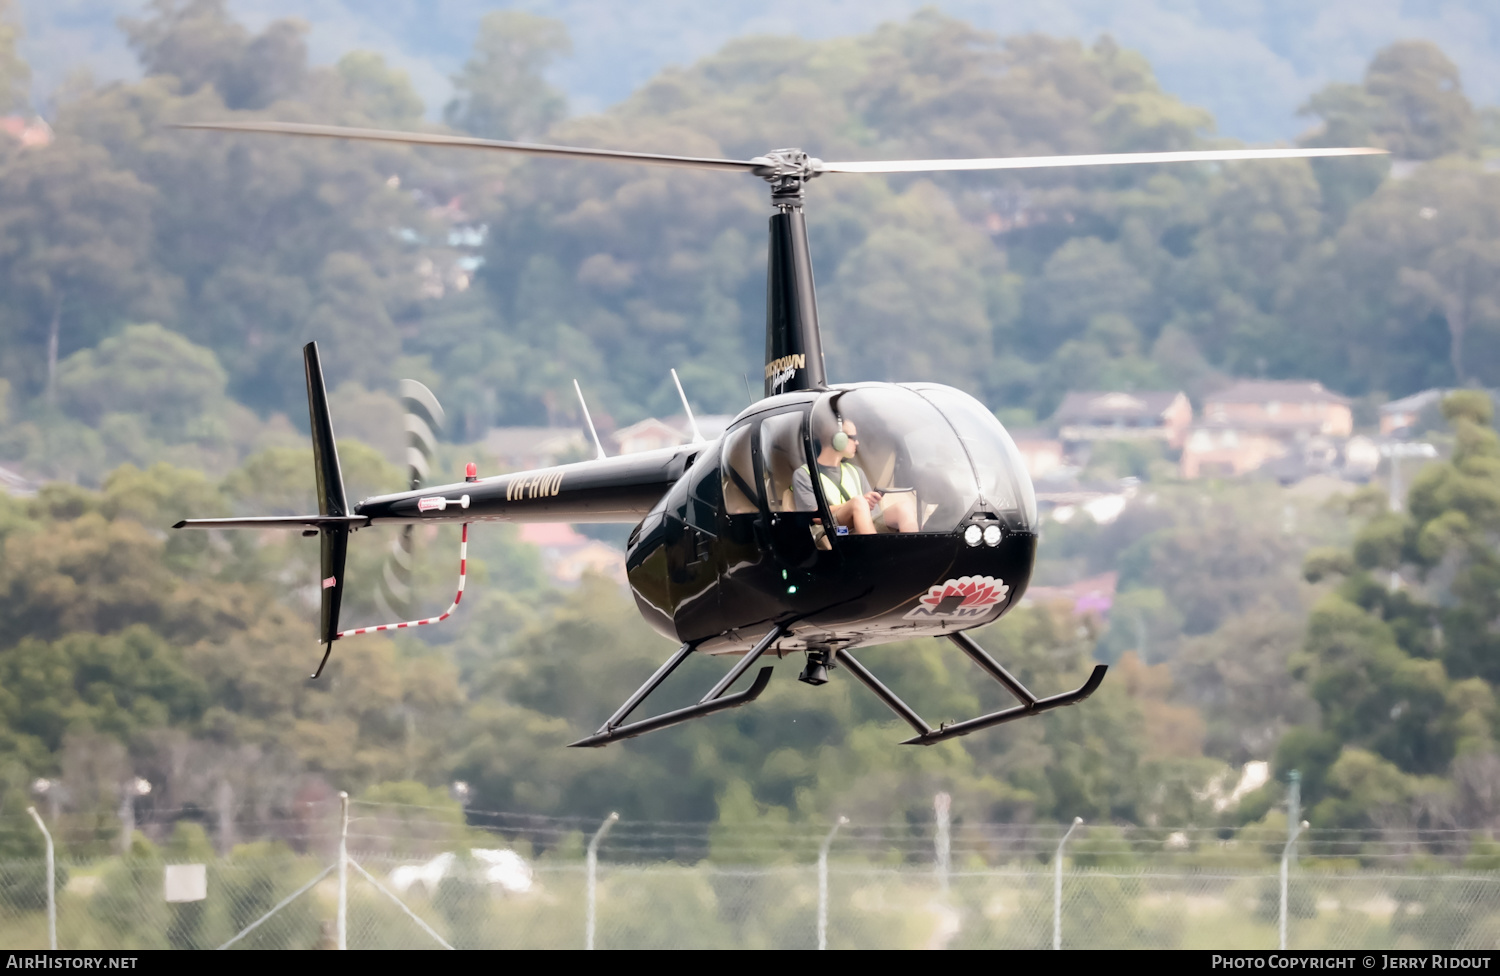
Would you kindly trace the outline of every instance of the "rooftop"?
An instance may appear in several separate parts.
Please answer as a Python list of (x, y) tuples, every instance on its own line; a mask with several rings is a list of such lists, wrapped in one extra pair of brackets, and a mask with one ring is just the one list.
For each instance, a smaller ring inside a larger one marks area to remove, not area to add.
[(1107, 419), (1160, 418), (1182, 394), (1176, 391), (1123, 392), (1113, 391), (1069, 392), (1054, 415), (1055, 419), (1063, 422)]
[(1344, 404), (1350, 403), (1349, 399), (1326, 389), (1321, 383), (1314, 381), (1284, 380), (1241, 380), (1205, 397), (1207, 404), (1284, 402), (1295, 403), (1318, 402)]
[(1449, 394), (1452, 390), (1435, 388), (1426, 390), (1395, 400), (1390, 401), (1378, 408), (1382, 414), (1401, 413), (1413, 413), (1418, 412), (1441, 400)]

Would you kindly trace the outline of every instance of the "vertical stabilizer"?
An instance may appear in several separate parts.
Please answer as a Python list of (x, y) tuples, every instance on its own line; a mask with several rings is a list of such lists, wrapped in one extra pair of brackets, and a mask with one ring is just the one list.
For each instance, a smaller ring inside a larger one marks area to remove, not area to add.
[(320, 514), (340, 516), (349, 514), (346, 496), (332, 428), (326, 388), (316, 342), (310, 342), (304, 346), (304, 356), (319, 508)]
[[(304, 348), (304, 355), (319, 513), (326, 516), (347, 516), (349, 509), (332, 427), (326, 388), (316, 342), (310, 342)], [(321, 550), (321, 602), (319, 641), (330, 648), (337, 635), (349, 534), (349, 530), (345, 525), (330, 524), (319, 527)], [(328, 656), (326, 652), (315, 677), (320, 674)]]

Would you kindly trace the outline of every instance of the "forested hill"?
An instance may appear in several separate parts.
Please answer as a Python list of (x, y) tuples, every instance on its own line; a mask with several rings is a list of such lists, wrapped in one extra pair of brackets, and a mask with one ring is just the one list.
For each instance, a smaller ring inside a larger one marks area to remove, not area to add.
[[(7, 245), (0, 257), (0, 366), (15, 421), (0, 451), (42, 473), (70, 474), (130, 456), (105, 444), (96, 464), (81, 461), (104, 417), (141, 410), (80, 393), (76, 357), (133, 321), (159, 322), (218, 358), (169, 365), (188, 387), (226, 373), (228, 398), (264, 416), (301, 413), (297, 345), (318, 337), (333, 382), (381, 392), (403, 373), (433, 381), (471, 439), (492, 425), (567, 419), (575, 375), (619, 424), (673, 408), (666, 367), (676, 365), (702, 409), (728, 412), (743, 404), (743, 374), (760, 368), (766, 204), (759, 182), (730, 176), (182, 132), (171, 122), (264, 117), (417, 128), (424, 110), (405, 77), (369, 53), (351, 52), (333, 69), (308, 68), (299, 25), (276, 21), (256, 35), (230, 20), (217, 0), (195, 0), (123, 26), (148, 75), (141, 83), (94, 86), (80, 80), (59, 97), (55, 143), (37, 150), (8, 145), (0, 173)], [(813, 183), (809, 207), (832, 377), (942, 379), (981, 395), (992, 407), (1047, 415), (1066, 388), (1183, 386), (1198, 393), (1223, 374), (1310, 377), (1346, 394), (1402, 394), (1437, 384), (1500, 382), (1500, 320), (1490, 293), (1500, 199), (1480, 161), (1491, 115), (1466, 101), (1455, 68), (1431, 45), (1409, 42), (1381, 52), (1363, 78), (1328, 88), (1308, 104), (1327, 126), (1313, 141), (1387, 144), (1403, 160), (1431, 160), (1400, 181), (1378, 160), (922, 178), (841, 177)], [(661, 74), (608, 114), (562, 121), (563, 100), (540, 76), (567, 39), (556, 23), (505, 13), (487, 19), (447, 119), (479, 134), (707, 155), (745, 155), (796, 144), (828, 159), (1172, 149), (1216, 145), (1210, 116), (1160, 91), (1145, 60), (1104, 40), (1092, 48), (1039, 36), (996, 38), (931, 12), (859, 37), (818, 43), (768, 38), (737, 40), (701, 63)], [(200, 414), (198, 434), (167, 430), (166, 439), (235, 437)], [(25, 75), (12, 51), (6, 63), (15, 100)]]
[[(561, 748), (596, 723), (670, 651), (611, 584), (555, 589), (506, 526), (475, 532), (472, 599), (439, 634), (376, 636), (336, 652), (326, 680), (312, 684), (314, 543), (165, 532), (182, 515), (305, 511), (311, 496), (300, 344), (320, 342), (351, 495), (400, 486), (397, 378), (424, 379), (450, 409), (444, 471), (493, 425), (571, 421), (575, 375), (607, 424), (677, 411), (673, 365), (700, 411), (736, 411), (762, 360), (766, 206), (764, 186), (747, 177), (182, 131), (173, 122), (267, 118), (423, 129), (424, 108), (405, 77), (367, 51), (309, 68), (299, 25), (275, 21), (256, 34), (228, 17), (220, 0), (187, 0), (121, 25), (147, 74), (139, 83), (96, 85), (80, 76), (60, 96), (54, 131), (19, 117), (0, 139), (0, 464), (49, 483), (33, 499), (0, 498), (0, 857), (35, 852), (25, 784), (55, 776), (70, 790), (65, 843), (93, 851), (109, 840), (125, 774), (149, 777), (162, 819), (224, 806), (226, 823), (264, 821), (315, 787), (425, 804), (457, 778), (471, 784), (473, 809), (650, 819), (825, 823), (845, 810), (868, 822), (922, 822), (935, 789), (952, 790), (957, 818), (1276, 826), (1277, 781), (1228, 805), (1242, 763), (1303, 772), (1308, 814), (1317, 826), (1479, 828), (1500, 825), (1497, 725), (1500, 451), (1487, 398), (1469, 392), (1446, 401), (1445, 458), (1413, 477), (1405, 511), (1374, 490), (1333, 502), (1263, 483), (1184, 482), (1142, 463), (1140, 492), (1111, 525), (1047, 522), (1045, 582), (1118, 573), (1112, 624), (1044, 607), (1020, 609), (982, 638), (1033, 689), (1076, 687), (1094, 656), (1119, 664), (1088, 706), (925, 750), (902, 750), (880, 704), (843, 680), (817, 691), (782, 677), (751, 710), (601, 752)], [(1068, 388), (1209, 390), (1230, 376), (1306, 377), (1365, 400), (1442, 385), (1500, 384), (1500, 177), (1488, 169), (1496, 113), (1470, 105), (1453, 65), (1432, 45), (1402, 42), (1309, 101), (1314, 144), (1383, 144), (1397, 159), (814, 181), (808, 203), (832, 377), (941, 380), (976, 393), (1010, 422), (1045, 417)], [(1114, 44), (989, 35), (926, 12), (861, 36), (826, 42), (746, 38), (691, 66), (662, 73), (609, 113), (571, 119), (543, 72), (568, 39), (557, 23), (512, 13), (487, 17), (445, 124), (478, 135), (738, 158), (793, 144), (830, 159), (1181, 149), (1217, 145), (1209, 115), (1162, 92), (1143, 58)], [(882, 673), (933, 720), (955, 720), (1002, 703), (928, 641), (872, 651)], [(424, 539), (417, 580), (423, 600), (448, 599), (452, 534)], [(0, 101), (22, 105), (28, 70), (0, 30)], [(350, 577), (375, 581), (384, 547), (360, 538)], [(373, 623), (372, 586), (350, 587), (346, 620)], [(688, 688), (722, 667), (696, 660), (682, 669)]]

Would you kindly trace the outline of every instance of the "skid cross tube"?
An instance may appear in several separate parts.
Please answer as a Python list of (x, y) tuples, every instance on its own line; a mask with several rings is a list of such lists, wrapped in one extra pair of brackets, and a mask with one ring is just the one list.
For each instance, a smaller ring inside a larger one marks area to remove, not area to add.
[(846, 651), (839, 651), (838, 658), (854, 676), (919, 733), (901, 744), (930, 745), (986, 728), (1035, 715), (1085, 700), (1098, 688), (1108, 669), (1106, 665), (1096, 665), (1086, 682), (1075, 690), (1047, 698), (1038, 698), (965, 633), (954, 633), (946, 635), (986, 672), (1023, 704), (966, 721), (948, 724), (935, 730), (916, 712)]
[(637, 736), (748, 703), (757, 699), (767, 686), (774, 668), (761, 668), (749, 689), (726, 697), (723, 693), (778, 639), (787, 632), (783, 624), (776, 624), (708, 693), (699, 703), (626, 725), (618, 725), (657, 688), (696, 647), (696, 643), (685, 644), (646, 681), (614, 714), (596, 734), (571, 743), (570, 747), (601, 747), (612, 742)]
[(867, 669), (849, 654), (847, 650), (841, 650), (837, 656), (850, 673), (868, 688), (890, 708), (917, 730), (920, 736), (932, 733), (932, 728), (922, 719), (920, 715), (886, 687)]

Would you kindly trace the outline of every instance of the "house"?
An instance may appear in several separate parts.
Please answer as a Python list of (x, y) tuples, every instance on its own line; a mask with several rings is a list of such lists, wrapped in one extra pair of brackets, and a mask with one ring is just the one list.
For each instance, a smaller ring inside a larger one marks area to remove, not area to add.
[[(734, 419), (734, 415), (724, 414), (695, 414), (698, 430), (707, 441), (720, 437)], [(685, 441), (692, 438), (692, 427), (685, 414), (677, 414), (663, 419), (666, 424), (682, 432)]]
[(673, 447), (687, 442), (691, 437), (681, 429), (654, 417), (650, 417), (615, 432), (612, 438), (619, 454), (631, 454)]
[(1061, 440), (1069, 444), (1105, 440), (1162, 440), (1175, 449), (1181, 447), (1187, 430), (1193, 419), (1193, 408), (1183, 392), (1111, 392), (1069, 392), (1053, 416)]
[(586, 572), (592, 572), (613, 580), (622, 585), (626, 582), (625, 557), (623, 552), (601, 541), (584, 536), (567, 523), (525, 523), (519, 526), (520, 540), (539, 547), (548, 577), (555, 583), (563, 585), (575, 585)]
[(1254, 471), (1269, 461), (1288, 455), (1288, 443), (1281, 433), (1240, 425), (1225, 421), (1199, 423), (1191, 429), (1180, 460), (1180, 470), (1183, 478), (1239, 476)]
[(1349, 399), (1329, 391), (1318, 382), (1253, 380), (1237, 382), (1205, 398), (1202, 420), (1212, 424), (1225, 424), (1242, 429), (1250, 428), (1348, 438), (1352, 434), (1353, 424)]
[(1106, 619), (1114, 601), (1118, 579), (1117, 572), (1109, 572), (1061, 586), (1029, 586), (1022, 600), (1022, 606), (1058, 604), (1066, 606), (1073, 615), (1080, 617), (1092, 617), (1099, 620)]
[(594, 452), (584, 433), (576, 428), (532, 427), (501, 427), (491, 429), (484, 440), (485, 452), (498, 462), (502, 471), (527, 470), (548, 467), (564, 462), (593, 456)]
[(23, 148), (38, 148), (50, 145), (54, 138), (53, 130), (45, 120), (39, 117), (27, 118), (20, 115), (0, 116), (0, 130), (18, 141)]
[(1240, 381), (1205, 398), (1202, 420), (1190, 427), (1179, 464), (1183, 478), (1238, 476), (1254, 471), (1273, 461), (1287, 470), (1281, 480), (1294, 480), (1310, 472), (1336, 467), (1354, 427), (1349, 400), (1312, 381), (1254, 381)]
[(1027, 471), (1033, 481), (1046, 479), (1049, 475), (1062, 469), (1065, 463), (1065, 451), (1063, 443), (1059, 440), (1045, 437), (1032, 432), (1016, 431), (1014, 435), (1014, 441)]
[(1440, 407), (1442, 400), (1453, 390), (1433, 388), (1389, 402), (1379, 408), (1379, 416), (1380, 434), (1384, 437), (1396, 435), (1415, 433), (1413, 429), (1424, 412)]

